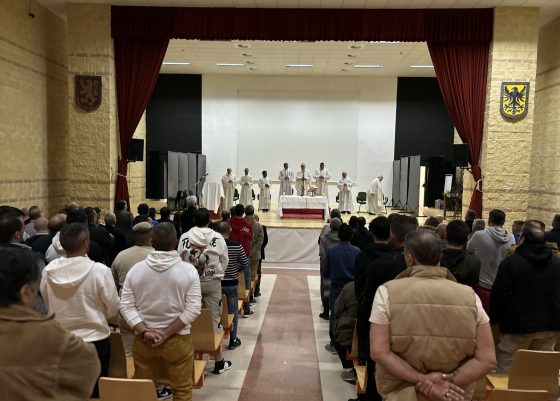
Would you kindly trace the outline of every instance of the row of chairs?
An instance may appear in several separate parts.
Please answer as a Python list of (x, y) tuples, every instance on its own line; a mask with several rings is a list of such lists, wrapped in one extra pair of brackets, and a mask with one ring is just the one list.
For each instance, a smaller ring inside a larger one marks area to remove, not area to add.
[[(560, 351), (551, 352), (524, 350), (518, 350), (515, 355), (511, 371), (507, 374), (490, 373), (478, 381), (473, 398), (478, 401), (486, 400), (491, 401), (557, 401), (559, 394)], [(364, 394), (368, 384), (366, 366), (361, 366), (357, 364), (358, 350), (358, 342), (356, 328), (354, 332), (351, 350), (347, 355), (347, 359), (353, 361), (357, 376), (356, 385), (357, 394)]]

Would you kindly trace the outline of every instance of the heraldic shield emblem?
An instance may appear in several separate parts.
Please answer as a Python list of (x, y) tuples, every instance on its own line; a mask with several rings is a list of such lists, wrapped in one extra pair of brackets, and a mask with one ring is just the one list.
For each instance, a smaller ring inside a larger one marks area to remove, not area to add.
[(501, 89), (501, 99), (500, 110), (503, 117), (513, 120), (518, 120), (524, 118), (527, 114), (528, 110), (529, 90), (529, 82), (503, 82)]
[(88, 111), (94, 111), (100, 106), (102, 97), (102, 76), (95, 76), (75, 75), (75, 101), (77, 106), (82, 109)]

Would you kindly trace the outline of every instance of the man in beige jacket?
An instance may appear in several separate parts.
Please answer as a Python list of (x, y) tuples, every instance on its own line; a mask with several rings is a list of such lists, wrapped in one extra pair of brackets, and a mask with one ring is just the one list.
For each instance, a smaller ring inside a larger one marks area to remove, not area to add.
[(33, 305), (38, 295), (42, 264), (31, 251), (14, 248), (1, 248), (0, 253), (0, 338), (4, 339), (0, 345), (0, 400), (32, 401), (45, 400), (86, 401), (91, 393), (100, 371), (100, 366), (95, 347), (69, 332), (53, 319), (53, 315), (43, 316), (33, 310)]
[(371, 312), (370, 346), (371, 356), (377, 363), (376, 382), (379, 393), (388, 401), (414, 401), (433, 400), (450, 401), (471, 400), (474, 383), (493, 369), (496, 363), (495, 351), (488, 317), (482, 307), (480, 300), (471, 287), (458, 284), (447, 269), (439, 266), (441, 255), (441, 240), (433, 230), (419, 229), (406, 235), (404, 247), (404, 255), (408, 268), (396, 278), (379, 287), (376, 293)]

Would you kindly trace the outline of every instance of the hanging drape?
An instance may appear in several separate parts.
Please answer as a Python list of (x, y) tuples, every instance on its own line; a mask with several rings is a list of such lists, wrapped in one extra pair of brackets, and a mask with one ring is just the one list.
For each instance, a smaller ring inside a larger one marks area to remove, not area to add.
[(126, 200), (129, 205), (129, 196), (127, 178), (128, 167), (127, 162), (127, 150), (137, 126), (152, 94), (169, 42), (169, 38), (149, 39), (123, 38), (115, 38), (114, 42), (117, 101), (120, 147), (120, 157), (118, 163), (118, 174), (116, 184), (115, 200)]
[[(469, 161), (475, 182), (479, 181), (482, 177), (479, 163), (483, 132), (486, 97), (489, 50), (489, 42), (474, 42), (470, 43), (442, 42), (436, 43), (428, 42), (428, 46), (442, 94), (449, 114), (463, 142), (468, 144), (469, 150)], [(478, 185), (476, 185), (471, 198), (470, 206), (480, 218), (482, 211), (482, 193)]]

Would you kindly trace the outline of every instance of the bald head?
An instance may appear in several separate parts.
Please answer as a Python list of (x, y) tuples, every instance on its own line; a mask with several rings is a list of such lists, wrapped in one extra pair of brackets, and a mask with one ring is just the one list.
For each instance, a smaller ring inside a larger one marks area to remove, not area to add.
[(442, 243), (441, 239), (435, 231), (430, 229), (420, 228), (410, 232), (406, 236), (404, 246), (406, 262), (410, 266), (417, 265), (434, 266), (438, 266), (441, 259), (442, 247)]
[(156, 251), (170, 251), (175, 250), (177, 244), (176, 231), (175, 226), (171, 223), (165, 222), (163, 223), (159, 223), (155, 228), (153, 232), (152, 241), (153, 246)]
[(134, 225), (132, 230), (133, 232), (134, 242), (136, 246), (141, 246), (152, 245), (152, 236), (153, 232), (152, 225), (148, 222), (141, 222)]
[(67, 217), (66, 214), (59, 213), (51, 217), (48, 222), (48, 228), (50, 233), (54, 235), (59, 232), (64, 225)]
[(115, 226), (116, 222), (116, 218), (115, 214), (110, 212), (111, 213), (106, 213), (104, 217), (104, 221), (106, 226)]
[(48, 233), (48, 226), (49, 220), (43, 217), (40, 217), (35, 220), (35, 228), (38, 234), (39, 233), (44, 234), (44, 233)]

